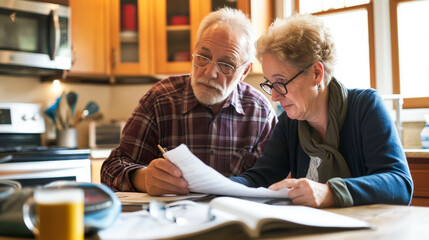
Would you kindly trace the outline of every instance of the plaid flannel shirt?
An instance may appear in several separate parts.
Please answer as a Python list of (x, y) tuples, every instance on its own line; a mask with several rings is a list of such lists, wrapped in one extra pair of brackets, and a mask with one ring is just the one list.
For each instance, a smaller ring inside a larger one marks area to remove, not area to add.
[(169, 77), (155, 84), (142, 98), (124, 127), (120, 144), (103, 163), (101, 174), (101, 181), (116, 191), (135, 191), (130, 181), (130, 177), (133, 171), (147, 166), (153, 159), (163, 157), (156, 145), (172, 149), (183, 143), (187, 145), (192, 152), (205, 163), (225, 176), (236, 176), (252, 166), (261, 154), (271, 135), (272, 129), (277, 122), (277, 118), (271, 104), (263, 94), (246, 83), (241, 82), (225, 102), (218, 114), (214, 114), (211, 109), (198, 102), (192, 91), (189, 74)]

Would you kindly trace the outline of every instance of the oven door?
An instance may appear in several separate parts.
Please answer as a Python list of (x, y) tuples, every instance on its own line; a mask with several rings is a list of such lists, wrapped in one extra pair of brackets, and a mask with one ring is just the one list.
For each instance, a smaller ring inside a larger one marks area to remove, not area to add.
[(33, 186), (42, 185), (59, 180), (71, 180), (81, 182), (91, 182), (91, 174), (90, 159), (81, 159), (79, 160), (69, 160), (47, 161), (24, 162), (12, 163), (6, 163), (0, 164), (0, 179), (5, 179), (18, 181), (24, 186)]

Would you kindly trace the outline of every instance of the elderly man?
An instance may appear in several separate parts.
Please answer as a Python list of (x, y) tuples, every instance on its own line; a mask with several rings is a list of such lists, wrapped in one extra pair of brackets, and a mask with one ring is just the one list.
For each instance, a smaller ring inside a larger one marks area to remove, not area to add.
[(180, 169), (167, 160), (163, 159), (157, 145), (170, 149), (174, 148), (183, 143), (201, 160), (225, 176), (236, 176), (252, 166), (263, 150), (277, 121), (274, 111), (268, 100), (258, 91), (243, 81), (250, 71), (255, 53), (254, 42), (255, 38), (250, 20), (240, 11), (227, 8), (223, 8), (206, 16), (201, 23), (197, 35), (197, 42), (193, 55), (193, 65), (191, 75), (171, 76), (155, 84), (142, 98), (125, 126), (119, 147), (113, 150), (102, 166), (101, 175), (102, 182), (117, 191), (135, 191), (146, 192), (152, 195), (158, 195), (170, 193), (181, 194), (189, 193), (187, 182), (182, 177)]

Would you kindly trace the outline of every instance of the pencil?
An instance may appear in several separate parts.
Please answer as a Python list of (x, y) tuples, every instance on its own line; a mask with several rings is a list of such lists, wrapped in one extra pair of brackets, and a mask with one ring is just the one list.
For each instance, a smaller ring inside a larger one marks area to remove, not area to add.
[(159, 150), (160, 150), (162, 154), (165, 154), (165, 150), (158, 144), (157, 146)]

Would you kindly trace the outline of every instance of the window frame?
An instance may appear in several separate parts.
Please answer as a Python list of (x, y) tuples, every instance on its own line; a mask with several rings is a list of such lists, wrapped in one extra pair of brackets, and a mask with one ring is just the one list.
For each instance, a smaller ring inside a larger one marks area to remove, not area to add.
[[(329, 10), (312, 13), (310, 14), (315, 15), (323, 15), (335, 13), (345, 12), (352, 11), (360, 9), (366, 9), (368, 14), (368, 39), (369, 49), (370, 83), (370, 87), (376, 89), (376, 71), (375, 60), (376, 62), (375, 55), (375, 45), (374, 22), (374, 17), (373, 0), (370, 0), (370, 3), (353, 6), (335, 9), (329, 9)], [(294, 0), (295, 12), (299, 12), (299, 0)]]
[[(399, 55), (398, 25), (397, 7), (400, 3), (407, 2), (418, 1), (416, 0), (390, 0), (389, 2), (390, 12), (391, 44), (392, 64), (392, 88), (394, 94), (401, 94), (400, 83)], [(404, 98), (403, 109), (417, 108), (429, 108), (429, 96), (425, 97), (410, 97)]]

